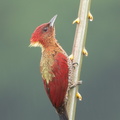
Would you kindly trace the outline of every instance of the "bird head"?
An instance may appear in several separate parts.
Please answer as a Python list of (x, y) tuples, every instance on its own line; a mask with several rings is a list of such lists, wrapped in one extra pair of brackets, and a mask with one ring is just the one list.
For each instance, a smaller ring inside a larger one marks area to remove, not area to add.
[(43, 47), (43, 48), (53, 44), (53, 43), (55, 40), (55, 29), (54, 24), (57, 17), (57, 15), (56, 15), (47, 23), (45, 23), (37, 27), (32, 34), (30, 41), (30, 45), (28, 46), (33, 47), (39, 47), (39, 46)]

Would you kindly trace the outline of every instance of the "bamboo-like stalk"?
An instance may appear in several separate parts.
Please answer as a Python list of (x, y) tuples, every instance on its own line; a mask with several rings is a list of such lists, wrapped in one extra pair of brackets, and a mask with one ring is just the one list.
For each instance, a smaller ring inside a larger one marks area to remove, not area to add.
[[(80, 4), (78, 12), (78, 17), (80, 20), (80, 22), (81, 23), (77, 24), (76, 29), (74, 40), (73, 48), (72, 53), (74, 57), (73, 62), (74, 63), (78, 63), (78, 67), (77, 65), (74, 71), (73, 78), (73, 83), (75, 83), (79, 81), (80, 79), (80, 75), (82, 64), (83, 55), (82, 53), (83, 49), (85, 46), (86, 37), (87, 31), (88, 19), (88, 15), (90, 7), (91, 0), (80, 0)], [(67, 110), (69, 118), (69, 120), (75, 120), (76, 107), (77, 101), (76, 94), (78, 90), (78, 86), (70, 90), (69, 95), (67, 106)]]

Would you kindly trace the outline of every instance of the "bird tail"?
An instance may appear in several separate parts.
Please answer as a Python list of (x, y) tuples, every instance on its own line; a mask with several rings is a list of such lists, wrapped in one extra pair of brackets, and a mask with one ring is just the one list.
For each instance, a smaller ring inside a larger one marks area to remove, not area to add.
[(58, 113), (60, 120), (69, 120), (67, 113), (66, 108), (67, 107), (63, 106), (61, 107), (60, 107), (56, 109)]

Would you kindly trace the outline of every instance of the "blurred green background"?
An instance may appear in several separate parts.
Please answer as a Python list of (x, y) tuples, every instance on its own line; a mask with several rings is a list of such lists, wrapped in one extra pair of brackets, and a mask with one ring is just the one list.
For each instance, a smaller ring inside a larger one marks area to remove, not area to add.
[[(0, 120), (58, 120), (58, 117), (55, 111), (47, 97), (43, 87), (43, 85), (39, 71), (39, 63), (41, 55), (41, 51), (40, 48), (30, 48), (28, 47), (31, 34), (36, 27), (41, 24), (47, 22), (56, 14), (58, 14), (58, 17), (56, 21), (56, 37), (61, 45), (66, 51), (69, 55), (71, 53), (75, 30), (76, 25), (71, 24), (73, 20), (77, 17), (77, 15), (79, 4), (79, 0), (18, 0), (0, 0)], [(83, 97), (83, 101), (77, 104), (76, 120), (120, 120), (120, 0), (108, 0), (102, 1), (93, 0), (91, 4), (91, 11), (94, 17), (94, 22), (89, 22), (87, 39), (86, 43), (86, 47), (89, 52), (89, 57), (84, 57), (83, 61), (81, 77), (83, 81), (83, 85), (80, 86), (80, 92)]]

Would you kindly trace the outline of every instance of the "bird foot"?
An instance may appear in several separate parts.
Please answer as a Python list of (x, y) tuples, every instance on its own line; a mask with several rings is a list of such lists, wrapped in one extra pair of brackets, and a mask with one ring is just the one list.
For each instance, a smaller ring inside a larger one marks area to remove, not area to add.
[(93, 17), (90, 11), (89, 11), (88, 15), (88, 19), (91, 21), (93, 21)]
[(88, 56), (88, 52), (84, 47), (82, 53), (84, 54), (82, 55)]
[(80, 93), (78, 92), (77, 91), (76, 96), (80, 101), (82, 101), (82, 97)]
[[(69, 57), (69, 59), (73, 62), (74, 57), (72, 53)], [(76, 62), (74, 63), (72, 63), (74, 70), (77, 64), (78, 66), (78, 63)]]
[[(82, 84), (82, 83), (81, 79), (80, 81), (77, 81), (77, 82), (73, 84), (74, 83), (69, 83), (69, 86), (67, 91), (66, 94), (64, 101), (65, 105), (66, 105), (68, 101), (69, 91), (71, 89), (77, 86), (78, 85)], [(82, 101), (82, 97), (80, 93), (78, 92), (77, 91), (76, 96), (80, 101)]]
[(72, 64), (74, 69), (75, 69), (75, 67), (79, 64), (76, 62)]
[(77, 81), (76, 83), (72, 83), (69, 87), (71, 89), (77, 86), (77, 85), (81, 85), (82, 83), (82, 81)]

